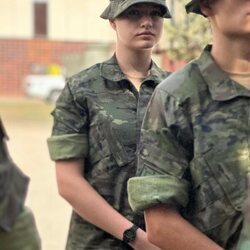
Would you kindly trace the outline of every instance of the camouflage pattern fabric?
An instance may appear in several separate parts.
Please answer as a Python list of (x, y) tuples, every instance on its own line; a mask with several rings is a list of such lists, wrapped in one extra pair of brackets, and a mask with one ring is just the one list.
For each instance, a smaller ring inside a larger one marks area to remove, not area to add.
[(135, 211), (142, 211), (157, 204), (173, 204), (179, 207), (182, 215), (197, 228), (225, 249), (235, 249), (242, 226), (243, 218), (242, 213), (244, 201), (246, 197), (246, 175), (250, 168), (249, 155), (250, 150), (249, 145), (250, 91), (232, 80), (217, 66), (210, 54), (211, 46), (207, 46), (200, 58), (191, 62), (159, 84), (149, 104), (142, 128), (141, 144), (139, 155), (137, 177), (131, 178), (128, 185), (130, 204)]
[(1, 228), (7, 231), (10, 231), (15, 222), (17, 217), (23, 208), (28, 186), (29, 178), (23, 174), (19, 168), (15, 164), (10, 157), (7, 147), (6, 143), (6, 139), (8, 139), (7, 135), (0, 117), (0, 228)]
[(112, 20), (117, 17), (123, 12), (131, 6), (137, 4), (141, 3), (156, 4), (160, 6), (161, 7), (164, 14), (163, 18), (171, 18), (171, 15), (166, 5), (166, 1), (164, 0), (110, 0), (110, 3), (101, 15), (100, 17), (104, 19), (107, 19)]
[(15, 221), (15, 223), (13, 227), (10, 232), (7, 232), (1, 229), (0, 230), (0, 249), (3, 250), (41, 250), (41, 242), (36, 226), (35, 220), (32, 212), (29, 208), (25, 207), (18, 216)]
[(241, 232), (239, 243), (237, 249), (238, 250), (249, 250), (250, 248), (250, 173), (248, 173), (248, 188), (247, 193), (248, 195), (244, 205), (243, 216), (244, 214), (244, 221), (243, 228)]
[(8, 138), (0, 117), (0, 187), (1, 185), (0, 192), (0, 250), (41, 250), (41, 244), (39, 236), (37, 231), (35, 221), (31, 210), (27, 208), (24, 208), (24, 204), (29, 180), (14, 163), (11, 159), (7, 149), (7, 146), (5, 140)]
[[(135, 175), (135, 159), (136, 145), (140, 132), (140, 128), (147, 104), (154, 89), (157, 84), (169, 74), (162, 71), (153, 63), (151, 69), (151, 74), (144, 80), (139, 93), (121, 71), (114, 56), (109, 60), (91, 67), (68, 79), (66, 86), (63, 91), (56, 104), (56, 108), (53, 112), (54, 119), (54, 123), (52, 135), (48, 140), (48, 146), (52, 160), (79, 158), (85, 159), (85, 171), (84, 176), (93, 187), (118, 211), (137, 225), (143, 227), (144, 222), (142, 216), (134, 216), (127, 199), (127, 180), (131, 177)], [(66, 250), (94, 249), (107, 250), (131, 249), (129, 246), (118, 240), (91, 224), (87, 222), (73, 211)]]

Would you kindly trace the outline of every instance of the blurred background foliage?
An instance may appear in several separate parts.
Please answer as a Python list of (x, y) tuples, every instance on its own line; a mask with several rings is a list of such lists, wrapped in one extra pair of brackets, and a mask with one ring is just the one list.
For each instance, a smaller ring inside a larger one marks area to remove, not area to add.
[(165, 28), (166, 36), (168, 40), (168, 50), (167, 52), (170, 59), (178, 61), (189, 61), (193, 59), (199, 55), (206, 44), (211, 43), (211, 31), (209, 23), (207, 19), (200, 15), (194, 14), (186, 14), (184, 6), (190, 1), (184, 0), (172, 0), (170, 6), (171, 8), (172, 18), (169, 22), (165, 22)]

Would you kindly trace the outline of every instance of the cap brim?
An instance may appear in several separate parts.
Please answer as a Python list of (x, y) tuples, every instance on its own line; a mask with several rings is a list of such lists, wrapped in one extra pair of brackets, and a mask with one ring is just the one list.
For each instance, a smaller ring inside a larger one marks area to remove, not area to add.
[(202, 12), (200, 8), (200, 1), (194, 0), (192, 0), (192, 1), (188, 3), (185, 7), (187, 13), (194, 13), (199, 14), (205, 17), (205, 16)]

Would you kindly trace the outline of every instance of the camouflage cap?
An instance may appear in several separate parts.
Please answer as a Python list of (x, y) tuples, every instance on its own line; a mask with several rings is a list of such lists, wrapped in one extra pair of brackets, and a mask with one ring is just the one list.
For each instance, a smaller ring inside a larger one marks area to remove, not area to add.
[(135, 4), (142, 3), (150, 3), (160, 5), (164, 13), (164, 18), (171, 18), (171, 16), (166, 4), (165, 0), (110, 0), (110, 3), (101, 15), (100, 17), (104, 19), (109, 19), (111, 20), (117, 17), (118, 16), (128, 8), (133, 5)]
[(192, 1), (187, 4), (186, 3), (185, 9), (186, 7), (186, 12), (189, 13), (191, 12), (205, 16), (202, 12), (200, 8), (200, 0), (192, 0)]

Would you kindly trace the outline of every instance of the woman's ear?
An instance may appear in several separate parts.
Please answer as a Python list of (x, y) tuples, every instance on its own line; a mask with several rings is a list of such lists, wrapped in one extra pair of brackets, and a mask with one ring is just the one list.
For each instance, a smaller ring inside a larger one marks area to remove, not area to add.
[(200, 6), (201, 10), (204, 15), (205, 16), (207, 17), (212, 15), (211, 2), (211, 0), (201, 0), (200, 2)]
[(109, 22), (111, 26), (115, 31), (116, 29), (116, 24), (114, 20), (109, 20)]

